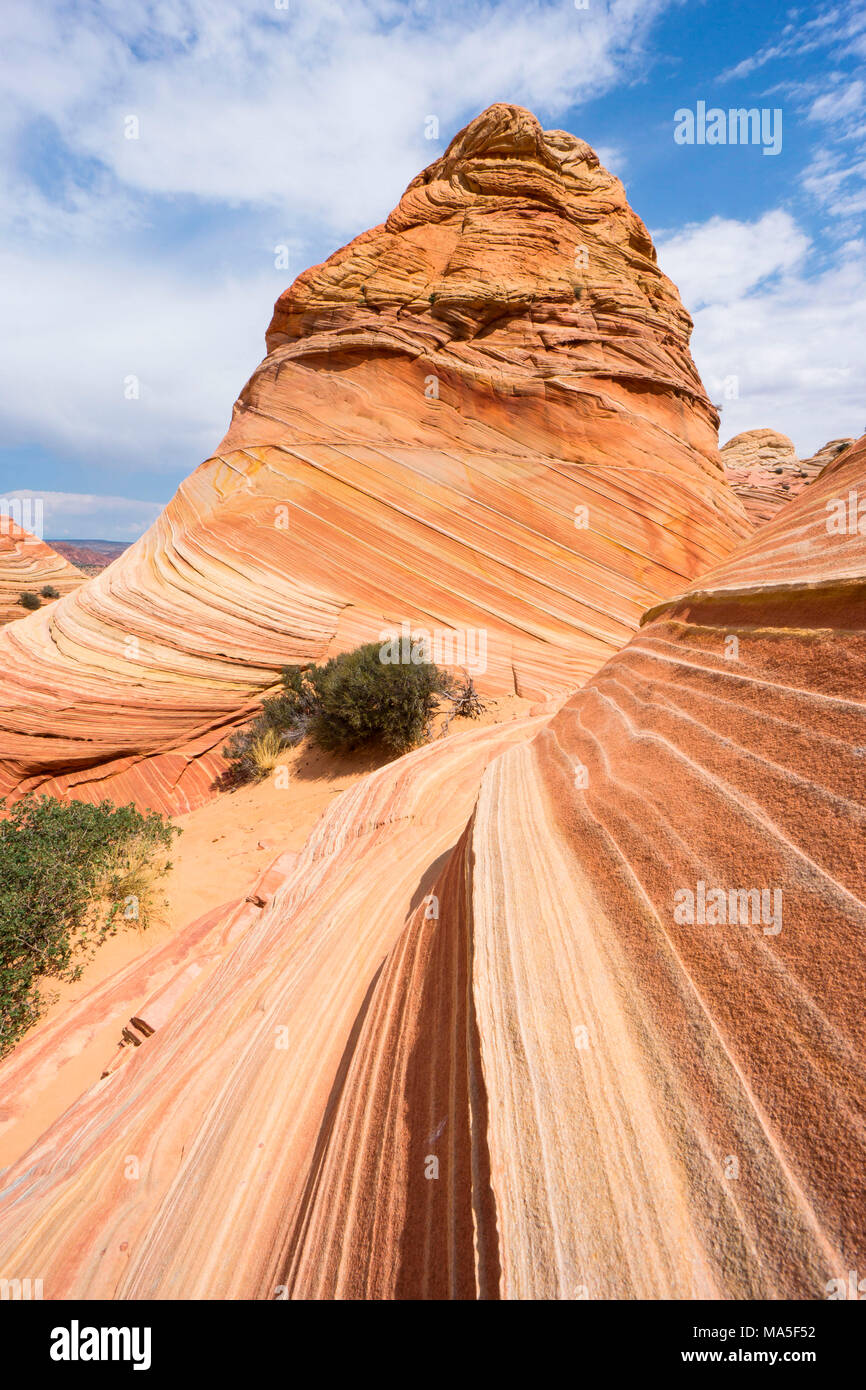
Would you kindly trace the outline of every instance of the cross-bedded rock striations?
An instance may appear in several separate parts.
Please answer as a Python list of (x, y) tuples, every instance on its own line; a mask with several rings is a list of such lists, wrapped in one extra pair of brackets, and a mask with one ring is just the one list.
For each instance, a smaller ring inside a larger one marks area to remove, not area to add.
[[(250, 920), (190, 928), (206, 949), (198, 987), (188, 977), (189, 948), (135, 967), (143, 985), (161, 992), (134, 1012), (156, 1028), (122, 1065), (69, 1109), (7, 1174), (0, 1198), (0, 1267), (11, 1278), (39, 1269), (47, 1297), (825, 1298), (830, 1279), (846, 1278), (866, 1240), (861, 1190), (866, 1148), (866, 1030), (862, 1009), (866, 923), (866, 548), (856, 509), (866, 498), (866, 440), (860, 441), (738, 552), (686, 592), (655, 607), (638, 634), (556, 713), (455, 736), (376, 771), (334, 805)], [(23, 1077), (57, 1067), (55, 1036), (27, 1043), (15, 1064)]]
[[(300, 1236), (286, 1268), (293, 1297), (498, 1296), (513, 1298), (827, 1298), (829, 1280), (847, 1277), (866, 1238), (861, 1176), (866, 1158), (866, 1026), (862, 1010), (866, 913), (866, 548), (850, 498), (866, 500), (866, 441), (862, 441), (698, 588), (657, 608), (636, 636), (531, 739), (506, 751), (487, 769), (467, 834), (439, 875), (440, 921), (434, 932), (419, 913), (382, 968), (359, 1034)], [(854, 523), (841, 530), (842, 505)]]
[[(16, 1098), (0, 1110), (0, 1124), (15, 1123), (25, 1088), (38, 1099), (117, 1007), (155, 1028), (152, 1036), (112, 1059), (102, 1056), (90, 1085), (22, 1159), (0, 1175), (0, 1265), (6, 1278), (35, 1260), (47, 1297), (277, 1298), (317, 1188), (318, 1171), (382, 968), (418, 914), (436, 934), (437, 878), (470, 815), (484, 766), (544, 723), (544, 715), (467, 732), (430, 744), (368, 776), (329, 809), (298, 856), (278, 861), (248, 901), (190, 926), (33, 1035), (0, 1068), (0, 1084)], [(447, 1089), (453, 1038), (447, 1030), (435, 1046)], [(381, 1055), (395, 1076), (394, 1103), (400, 1106), (403, 1061)], [(393, 1171), (383, 1150), (383, 1183), (399, 1185), (400, 1137)], [(457, 1194), (461, 1212), (469, 1212), (471, 1186)], [(378, 1277), (384, 1289), (394, 1272), (384, 1265)], [(123, 1063), (100, 1080), (102, 1062)]]
[[(0, 515), (0, 626), (26, 616), (29, 610), (20, 603), (22, 593), (32, 593), (39, 597), (41, 589), (48, 587), (56, 591), (59, 596), (71, 593), (84, 583), (85, 576), (48, 544), (20, 527), (13, 519), (5, 515)], [(44, 598), (42, 602), (50, 602), (51, 598)]]
[(866, 540), (851, 512), (851, 498), (866, 500), (866, 440), (862, 440), (696, 589), (651, 611), (639, 635), (572, 698), (535, 739), (502, 755), (485, 776), (465, 850), (473, 1004), (484, 1081), (491, 1197), (496, 1209), (502, 1292), (513, 1297), (563, 1297), (583, 1286), (591, 1297), (826, 1297), (828, 1280), (846, 1277), (866, 1239), (861, 1177), (866, 1159), (866, 1024), (862, 1008), (866, 925)]
[(387, 220), (299, 278), (277, 303), (267, 340), (268, 354), (241, 394), (223, 445), (186, 481), (151, 530), (106, 571), (39, 621), (0, 639), (0, 792), (37, 787), (182, 811), (207, 796), (224, 736), (286, 664), (322, 659), (403, 623), (431, 633), (488, 642), (481, 689), (545, 696), (573, 689), (629, 638), (643, 609), (723, 557), (750, 528), (717, 460), (717, 421), (688, 352), (691, 323), (625, 193), (584, 142), (561, 131), (544, 132), (529, 111), (499, 104), (476, 118), (412, 184)]

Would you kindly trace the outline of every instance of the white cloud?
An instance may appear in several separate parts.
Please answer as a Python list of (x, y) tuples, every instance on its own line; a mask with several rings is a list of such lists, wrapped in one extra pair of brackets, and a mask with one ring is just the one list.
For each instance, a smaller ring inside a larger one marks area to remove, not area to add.
[(142, 534), (154, 521), (162, 509), (162, 504), (114, 496), (45, 491), (34, 493), (25, 489), (7, 492), (5, 499), (0, 499), (0, 512), (14, 514), (10, 508), (1, 504), (17, 498), (31, 503), (31, 509), (23, 515), (30, 517), (38, 516), (35, 503), (40, 501), (42, 520), (41, 534), (46, 538), (66, 539), (133, 540)]
[(87, 260), (47, 258), (33, 252), (0, 253), (0, 314), (5, 328), (0, 338), (0, 373), (5, 383), (2, 407), (4, 442), (15, 445), (34, 440), (103, 468), (113, 482), (119, 466), (172, 474), (189, 471), (211, 453), (228, 427), (233, 401), (264, 353), (264, 335), (275, 299), (284, 287), (287, 273), (271, 269), (243, 279), (214, 278), (213, 283), (194, 282), (163, 266), (147, 262), (132, 266), (121, 261), (96, 267)]
[[(845, 64), (866, 56), (866, 2), (854, 0), (844, 6), (826, 5), (806, 20), (792, 11), (792, 19), (772, 42), (721, 75), (719, 81), (740, 79), (769, 64), (779, 64), (780, 80), (767, 90), (767, 97), (781, 92), (797, 112), (809, 122), (823, 126), (823, 141), (799, 177), (799, 183), (826, 217), (826, 235), (841, 242), (860, 232), (858, 222), (866, 206), (866, 82), (847, 71)], [(817, 64), (814, 59), (805, 76), (798, 78), (791, 75), (806, 54), (821, 54)]]
[(790, 22), (783, 27), (775, 39), (722, 73), (719, 80), (740, 79), (774, 61), (798, 57), (817, 50), (826, 50), (838, 58), (853, 54), (866, 54), (866, 7), (861, 0), (847, 0), (844, 5), (826, 5), (806, 19), (793, 10)]
[(837, 235), (848, 237), (858, 229), (855, 221), (866, 209), (866, 153), (847, 160), (838, 151), (824, 148), (818, 151), (802, 175), (803, 188), (833, 217), (832, 225)]
[(860, 79), (849, 82), (839, 82), (829, 91), (816, 98), (809, 111), (809, 119), (834, 122), (844, 121), (864, 109), (864, 97), (866, 97), (866, 85)]
[(809, 241), (786, 211), (776, 210), (751, 223), (718, 217), (701, 224), (690, 224), (677, 233), (660, 233), (657, 239), (660, 264), (666, 273), (677, 285), (684, 303), (692, 312), (708, 304), (720, 304), (738, 300), (756, 286), (782, 271), (789, 270), (801, 262), (809, 248)]
[(842, 74), (833, 74), (825, 91), (814, 99), (807, 113), (809, 120), (825, 127), (825, 144), (820, 147), (802, 175), (801, 181), (804, 188), (831, 217), (830, 224), (836, 236), (846, 238), (856, 233), (866, 204), (866, 83), (860, 80), (848, 81)]
[[(659, 264), (681, 287), (686, 305), (696, 306), (692, 353), (711, 398), (723, 407), (720, 434), (723, 441), (744, 430), (761, 427), (778, 429), (793, 439), (801, 456), (808, 456), (831, 438), (864, 433), (866, 422), (866, 243), (854, 240), (843, 246), (833, 262), (816, 271), (807, 240), (785, 212), (776, 211), (753, 223), (732, 223), (714, 219), (659, 244)], [(738, 396), (727, 400), (734, 380)], [(747, 264), (740, 263), (744, 253), (755, 258)], [(764, 236), (771, 245), (761, 250)]]
[(595, 153), (603, 166), (610, 172), (620, 179), (625, 179), (628, 169), (628, 159), (624, 151), (619, 146), (610, 146), (598, 144), (594, 146)]

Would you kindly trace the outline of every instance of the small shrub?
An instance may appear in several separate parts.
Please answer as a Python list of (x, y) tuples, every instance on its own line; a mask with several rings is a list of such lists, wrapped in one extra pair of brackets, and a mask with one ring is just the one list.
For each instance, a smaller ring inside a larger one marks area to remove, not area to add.
[(310, 722), (310, 732), (321, 747), (331, 751), (352, 750), (365, 745), (379, 744), (390, 752), (401, 754), (424, 740), (429, 734), (431, 720), (437, 706), (438, 698), (448, 687), (448, 676), (432, 663), (383, 663), (380, 658), (381, 643), (371, 643), (334, 658), (310, 675), (318, 696), (319, 705)]
[(143, 814), (131, 805), (119, 808), (107, 801), (98, 805), (29, 796), (14, 804), (0, 823), (0, 1056), (10, 1049), (43, 1012), (46, 1000), (41, 986), (47, 977), (74, 981), (97, 946), (127, 918), (145, 928), (155, 908), (154, 884), (170, 867), (167, 856), (176, 830), (157, 813)]
[(54, 585), (46, 584), (41, 588), (40, 593), (41, 597), (48, 599), (58, 599), (60, 596), (60, 592)]
[(455, 683), (446, 693), (448, 699), (452, 702), (452, 713), (458, 717), (478, 718), (484, 713), (487, 707), (478, 694), (472, 678), (464, 671), (464, 680)]
[(41, 600), (38, 594), (31, 591), (25, 591), (20, 594), (19, 604), (28, 610), (33, 611), (41, 607)]
[(451, 705), (451, 709), (441, 728), (440, 736), (447, 734), (452, 718), (479, 718), (488, 707), (478, 694), (472, 679), (464, 669), (463, 680), (450, 683), (443, 693)]
[(432, 663), (382, 663), (379, 643), (372, 643), (329, 660), (325, 665), (283, 669), (283, 691), (263, 702), (261, 714), (246, 728), (233, 735), (222, 751), (230, 766), (220, 782), (223, 788), (267, 776), (283, 748), (297, 744), (307, 733), (326, 751), (351, 751), (364, 746), (379, 746), (391, 753), (401, 754), (429, 736), (430, 724), (439, 699), (450, 687), (449, 677)]
[(308, 730), (311, 718), (318, 706), (318, 697), (308, 675), (315, 667), (283, 669), (283, 692), (263, 701), (261, 712), (251, 724), (233, 734), (222, 751), (229, 765), (217, 784), (224, 789), (247, 782), (261, 780), (271, 771), (281, 751), (300, 742)]
[(269, 775), (276, 763), (283, 748), (283, 744), (276, 728), (267, 728), (264, 732), (255, 737), (250, 744), (249, 756), (256, 770), (257, 777), (261, 779)]

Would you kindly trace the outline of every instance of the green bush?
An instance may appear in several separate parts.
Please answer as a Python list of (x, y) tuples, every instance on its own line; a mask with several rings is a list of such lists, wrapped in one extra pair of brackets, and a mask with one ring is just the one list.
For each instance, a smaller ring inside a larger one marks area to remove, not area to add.
[(302, 668), (287, 667), (282, 671), (283, 692), (262, 702), (262, 711), (251, 724), (232, 735), (222, 751), (230, 766), (221, 780), (221, 786), (228, 787), (245, 782), (261, 780), (268, 775), (283, 748), (297, 744), (308, 731), (311, 719), (318, 707), (317, 691), (308, 676), (317, 668), (309, 666)]
[(41, 588), (40, 593), (41, 597), (48, 599), (56, 599), (60, 597), (60, 592), (54, 585), (46, 584)]
[(41, 984), (48, 977), (74, 981), (97, 946), (127, 918), (145, 927), (154, 908), (154, 882), (171, 867), (167, 856), (177, 829), (157, 813), (143, 814), (131, 805), (118, 808), (107, 800), (98, 805), (29, 796), (14, 804), (0, 823), (0, 1056), (10, 1049), (43, 1012), (46, 1000)]
[(29, 611), (33, 611), (41, 607), (41, 599), (37, 593), (30, 591), (20, 593), (19, 604)]
[(314, 669), (310, 676), (318, 695), (318, 708), (311, 719), (310, 732), (321, 747), (330, 751), (351, 750), (364, 745), (377, 744), (396, 754), (403, 753), (429, 736), (430, 723), (440, 697), (450, 686), (449, 677), (432, 663), (383, 663), (380, 658), (381, 643), (372, 643), (332, 659), (323, 667)]
[(429, 736), (430, 723), (440, 697), (452, 687), (448, 675), (431, 663), (382, 663), (380, 643), (372, 643), (329, 660), (325, 665), (284, 668), (282, 693), (263, 701), (261, 714), (247, 728), (234, 734), (222, 751), (230, 765), (223, 786), (267, 777), (282, 748), (296, 744), (308, 733), (321, 748), (330, 751), (349, 751), (366, 746), (378, 746), (390, 753), (401, 754)]

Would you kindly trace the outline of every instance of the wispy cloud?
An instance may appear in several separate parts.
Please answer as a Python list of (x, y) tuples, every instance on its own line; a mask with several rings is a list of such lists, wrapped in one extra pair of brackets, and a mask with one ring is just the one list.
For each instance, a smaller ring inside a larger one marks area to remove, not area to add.
[[(796, 9), (777, 38), (723, 73), (719, 80), (734, 82), (766, 67), (777, 77), (767, 94), (784, 95), (805, 121), (823, 128), (823, 140), (799, 177), (799, 185), (820, 209), (834, 214), (828, 226), (829, 235), (845, 242), (860, 229), (854, 223), (866, 206), (866, 82), (849, 68), (866, 58), (866, 0), (854, 0), (844, 5), (825, 5), (807, 19)], [(807, 55), (821, 55), (821, 68), (803, 77), (797, 69)]]
[(773, 427), (790, 436), (804, 457), (832, 438), (862, 433), (866, 427), (866, 242), (852, 240), (829, 266), (813, 274), (811, 243), (785, 211), (777, 210), (750, 224), (716, 218), (658, 242), (659, 263), (697, 305), (691, 350), (711, 397), (722, 406), (721, 438), (725, 440), (744, 429)]
[(802, 186), (812, 198), (832, 215), (834, 234), (846, 238), (858, 232), (861, 216), (866, 207), (866, 83), (859, 79), (850, 80), (843, 74), (835, 73), (830, 76), (826, 89), (812, 101), (807, 113), (808, 120), (825, 128), (825, 140), (802, 174)]
[(861, 0), (850, 0), (842, 5), (832, 4), (824, 6), (808, 18), (803, 18), (804, 10), (790, 10), (791, 19), (783, 27), (777, 37), (720, 74), (721, 81), (746, 77), (769, 64), (785, 59), (796, 58), (821, 50), (828, 50), (831, 54), (845, 56), (855, 54), (866, 57), (866, 7)]

